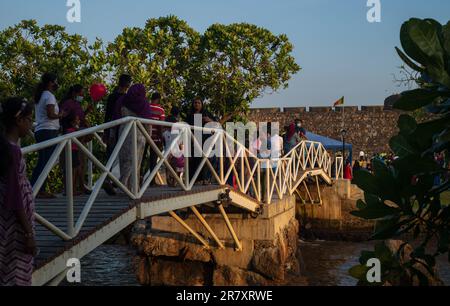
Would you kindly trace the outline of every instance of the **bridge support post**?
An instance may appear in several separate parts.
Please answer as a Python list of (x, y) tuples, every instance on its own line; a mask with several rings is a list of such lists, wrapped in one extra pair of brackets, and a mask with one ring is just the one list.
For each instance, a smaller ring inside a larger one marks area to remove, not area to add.
[(223, 244), (212, 229), (200, 213), (195, 206), (190, 207), (190, 208), (194, 213), (195, 215), (207, 230), (218, 245), (220, 249), (225, 249), (225, 247)]
[[(93, 187), (93, 163), (91, 159), (89, 157), (88, 160), (88, 185), (89, 189), (92, 189)], [(93, 144), (91, 140), (88, 144), (88, 149), (91, 154), (92, 154), (93, 150)]]
[(205, 248), (210, 249), (210, 247), (208, 243), (196, 232), (187, 224), (177, 215), (172, 211), (168, 213), (179, 223), (204, 245)]
[(314, 201), (310, 193), (307, 185), (305, 181), (302, 182), (306, 190), (308, 196), (310, 200), (311, 204), (314, 204)]
[(131, 148), (132, 160), (132, 191), (135, 196), (137, 196), (139, 192), (139, 186), (138, 188), (139, 183), (138, 166), (139, 168), (137, 157), (137, 129), (136, 122), (134, 122), (132, 126), (132, 132), (131, 130), (132, 138), (132, 144)]
[(317, 189), (319, 200), (319, 204), (321, 205), (323, 204), (321, 194), (319, 182), (319, 179), (317, 175), (316, 177), (316, 181)]
[(219, 205), (218, 205), (220, 212), (222, 215), (224, 219), (228, 229), (232, 237), (235, 242), (236, 246), (236, 251), (242, 251), (242, 245), (239, 240), (236, 234), (228, 217), (226, 213), (222, 204), (221, 204)]
[(72, 161), (72, 141), (69, 139), (66, 144), (65, 153), (65, 162), (66, 184), (65, 188), (67, 203), (66, 217), (67, 219), (67, 233), (72, 239), (75, 233), (74, 224), (74, 213), (73, 184)]
[(184, 175), (185, 185), (187, 190), (190, 190), (189, 185), (190, 180), (189, 165), (189, 157), (192, 156), (192, 151), (190, 139), (190, 130), (187, 126), (187, 128), (184, 128), (183, 132), (184, 154), (185, 160)]

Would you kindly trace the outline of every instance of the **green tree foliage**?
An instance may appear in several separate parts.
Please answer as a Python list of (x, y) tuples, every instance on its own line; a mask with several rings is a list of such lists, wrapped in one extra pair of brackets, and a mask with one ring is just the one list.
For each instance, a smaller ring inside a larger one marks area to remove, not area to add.
[(133, 76), (133, 81), (145, 84), (147, 89), (160, 92), (163, 97), (163, 103), (167, 106), (180, 103), (184, 98), (186, 85), (190, 82), (188, 78), (200, 40), (200, 34), (193, 29), (185, 22), (174, 16), (148, 20), (144, 28), (125, 28), (122, 33), (108, 47), (109, 60), (117, 75), (126, 72)]
[[(63, 27), (55, 25), (38, 26), (35, 20), (24, 21), (0, 32), (0, 88), (4, 96), (20, 95), (30, 99), (41, 74), (48, 71), (58, 73), (61, 87), (58, 97), (62, 99), (62, 93), (75, 83), (79, 83), (87, 87), (95, 81), (106, 83), (112, 89), (120, 73), (129, 73), (135, 82), (143, 83), (150, 91), (159, 91), (163, 97), (163, 104), (169, 108), (173, 105), (181, 105), (183, 101), (190, 100), (195, 96), (200, 96), (209, 101), (209, 109), (220, 118), (227, 114), (226, 120), (241, 114), (245, 114), (253, 100), (268, 91), (276, 91), (287, 86), (291, 76), (301, 70), (291, 55), (293, 48), (286, 35), (275, 36), (269, 30), (245, 23), (226, 25), (214, 24), (202, 35), (195, 31), (184, 21), (174, 16), (149, 19), (143, 28), (127, 28), (111, 43), (106, 46), (98, 39), (89, 46), (87, 39), (79, 35), (69, 35)], [(101, 117), (93, 114), (94, 124), (100, 123)]]
[[(389, 279), (389, 271), (398, 275), (398, 268), (409, 269), (409, 273), (417, 276), (421, 284), (428, 284), (422, 272), (412, 268), (419, 262), (432, 274), (436, 257), (442, 254), (449, 254), (450, 228), (450, 204), (444, 195), (450, 190), (449, 171), (448, 166), (438, 164), (435, 160), (435, 154), (445, 154), (448, 159), (450, 137), (450, 23), (444, 26), (431, 19), (411, 19), (403, 24), (401, 31), (401, 42), (404, 51), (396, 49), (403, 61), (411, 68), (421, 73), (421, 88), (403, 92), (393, 107), (405, 111), (415, 111), (422, 108), (428, 113), (433, 114), (432, 119), (419, 124), (414, 118), (406, 114), (401, 115), (398, 122), (400, 132), (390, 140), (390, 147), (398, 157), (390, 167), (378, 160), (373, 161), (374, 174), (363, 171), (356, 171), (354, 181), (365, 193), (365, 200), (358, 202), (358, 211), (352, 212), (356, 216), (370, 220), (379, 220), (373, 238), (375, 240), (383, 240), (398, 237), (405, 239), (411, 238), (420, 241), (413, 251), (411, 261), (404, 265), (389, 264), (385, 267), (396, 266), (393, 270), (385, 269), (383, 274)], [(352, 269), (351, 274), (365, 284), (365, 275), (355, 272), (363, 270), (361, 266)], [(390, 260), (398, 262), (398, 256), (393, 256)], [(361, 265), (365, 265), (362, 259)]]
[(300, 69), (292, 56), (293, 46), (285, 35), (276, 36), (266, 29), (245, 23), (227, 25), (215, 24), (208, 28), (201, 40), (199, 60), (196, 68), (191, 71), (196, 75), (191, 79), (196, 80), (192, 83), (193, 91), (210, 100), (210, 108), (218, 117), (226, 113), (230, 118), (240, 113), (245, 114), (253, 100), (259, 97), (268, 90), (275, 91), (281, 88), (287, 88), (291, 75), (297, 73)]
[(33, 96), (35, 87), (43, 72), (55, 72), (59, 77), (59, 82), (61, 86), (59, 96), (72, 85), (79, 83), (86, 86), (96, 80), (103, 80), (107, 69), (106, 56), (101, 40), (97, 40), (90, 46), (87, 39), (79, 35), (69, 35), (62, 26), (52, 25), (45, 25), (40, 28), (34, 20), (27, 20), (6, 29), (0, 33), (0, 91), (6, 96), (19, 95), (31, 100)]

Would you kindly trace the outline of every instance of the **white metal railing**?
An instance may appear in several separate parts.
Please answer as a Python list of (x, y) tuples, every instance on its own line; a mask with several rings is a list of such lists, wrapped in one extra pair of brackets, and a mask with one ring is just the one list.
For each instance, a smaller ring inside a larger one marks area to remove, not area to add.
[(341, 157), (337, 156), (335, 160), (335, 178), (336, 180), (345, 178), (344, 177), (344, 162), (343, 157)]
[[(271, 203), (275, 195), (281, 199), (287, 194), (292, 195), (301, 182), (309, 175), (321, 175), (325, 178), (331, 177), (331, 158), (321, 143), (309, 141), (302, 141), (285, 156), (277, 160), (259, 159), (247, 148), (221, 129), (211, 129), (177, 124), (178, 133), (170, 148), (161, 151), (150, 135), (148, 126), (158, 126), (170, 129), (176, 124), (172, 123), (129, 117), (72, 133), (41, 143), (29, 146), (22, 149), (24, 155), (54, 146), (55, 150), (33, 188), (33, 196), (38, 194), (45, 180), (57, 162), (61, 154), (65, 150), (65, 185), (67, 208), (66, 218), (67, 222), (66, 231), (62, 230), (37, 213), (36, 220), (55, 234), (65, 240), (71, 240), (79, 234), (107, 178), (132, 200), (141, 199), (152, 181), (157, 177), (164, 166), (183, 190), (187, 191), (193, 188), (203, 168), (207, 167), (216, 183), (225, 186), (233, 177), (236, 182), (236, 189), (260, 202)], [(76, 144), (80, 151), (88, 158), (88, 184), (93, 190), (79, 216), (75, 221), (74, 212), (74, 195), (72, 175), (72, 144)], [(193, 174), (189, 174), (189, 158), (185, 157), (185, 169), (183, 177), (179, 177), (171, 165), (169, 159), (173, 146), (183, 143), (185, 153), (189, 152), (191, 144), (202, 152), (201, 162)], [(158, 156), (158, 161), (156, 166), (143, 175), (144, 180), (140, 181), (137, 147), (137, 138), (139, 132), (144, 137), (146, 142)], [(126, 184), (113, 174), (112, 170), (128, 137), (131, 137), (131, 184)], [(113, 129), (118, 129), (122, 129), (109, 160), (104, 163), (97, 158), (93, 151), (93, 141), (98, 142), (102, 148), (106, 147), (98, 133)], [(202, 147), (194, 135), (195, 130), (212, 134), (209, 145)], [(213, 149), (220, 154), (215, 159), (215, 163), (209, 158)], [(89, 135), (92, 139), (86, 146), (80, 139)], [(94, 165), (97, 169), (98, 178), (94, 182)]]

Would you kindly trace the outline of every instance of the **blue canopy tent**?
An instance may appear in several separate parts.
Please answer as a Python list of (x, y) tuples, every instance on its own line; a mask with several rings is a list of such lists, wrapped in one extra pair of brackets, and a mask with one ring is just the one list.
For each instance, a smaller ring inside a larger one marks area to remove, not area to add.
[[(340, 141), (323, 136), (319, 135), (310, 132), (306, 132), (306, 136), (308, 140), (322, 143), (326, 150), (328, 150), (333, 151), (335, 155), (336, 153), (337, 152), (341, 152), (343, 147), (343, 145), (342, 141)], [(353, 154), (353, 146), (350, 144), (346, 143), (345, 146), (345, 150), (349, 153), (348, 157), (349, 155), (350, 160), (352, 160)]]

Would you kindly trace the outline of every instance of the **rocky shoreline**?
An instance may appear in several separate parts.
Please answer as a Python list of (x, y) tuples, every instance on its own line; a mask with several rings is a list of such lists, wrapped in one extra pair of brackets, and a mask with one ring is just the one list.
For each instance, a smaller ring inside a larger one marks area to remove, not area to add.
[(232, 241), (225, 241), (226, 248), (222, 250), (216, 248), (206, 249), (195, 241), (191, 236), (178, 233), (171, 233), (140, 229), (131, 236), (131, 245), (137, 249), (137, 255), (134, 260), (137, 277), (140, 284), (155, 286), (240, 286), (291, 285), (295, 279), (296, 285), (307, 284), (306, 279), (301, 276), (298, 248), (299, 226), (298, 221), (294, 219), (276, 237), (273, 241), (258, 241), (242, 240), (243, 250), (239, 252), (234, 251)]

